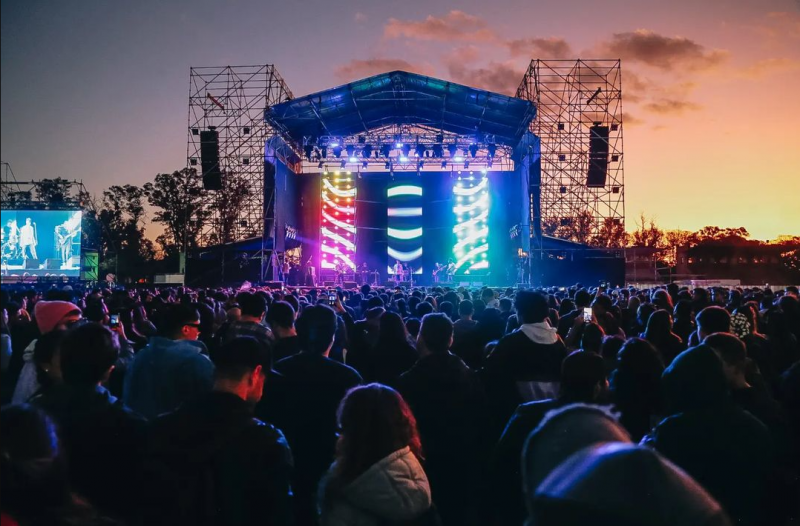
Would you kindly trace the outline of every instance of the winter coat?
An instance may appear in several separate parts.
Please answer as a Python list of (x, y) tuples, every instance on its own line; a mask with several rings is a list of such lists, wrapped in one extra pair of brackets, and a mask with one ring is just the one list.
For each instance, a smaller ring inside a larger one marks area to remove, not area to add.
[(431, 493), (427, 477), (420, 463), (408, 446), (392, 453), (374, 464), (354, 480), (340, 488), (334, 489), (335, 481), (331, 473), (335, 472), (336, 464), (332, 465), (328, 475), (323, 482), (323, 488), (320, 493), (323, 497), (321, 520), (321, 526), (375, 526), (388, 523), (410, 521), (423, 516), (432, 505)]

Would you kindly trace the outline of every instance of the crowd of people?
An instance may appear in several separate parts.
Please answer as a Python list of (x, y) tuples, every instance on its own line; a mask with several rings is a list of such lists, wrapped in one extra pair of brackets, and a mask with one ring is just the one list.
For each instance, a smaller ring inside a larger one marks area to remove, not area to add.
[(2, 525), (137, 525), (141, 524), (345, 526), (412, 525), (789, 525), (800, 519), (800, 305), (797, 288), (683, 288), (670, 284), (649, 290), (577, 286), (541, 289), (396, 288), (251, 290), (168, 288), (3, 288), (0, 348), (2, 355)]

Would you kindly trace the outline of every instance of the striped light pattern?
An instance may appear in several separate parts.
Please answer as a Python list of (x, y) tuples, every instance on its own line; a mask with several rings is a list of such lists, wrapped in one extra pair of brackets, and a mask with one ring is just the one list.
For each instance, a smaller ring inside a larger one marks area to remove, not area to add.
[(321, 204), (321, 269), (335, 269), (337, 263), (343, 262), (351, 269), (355, 269), (354, 257), (355, 253), (355, 210), (356, 190), (355, 179), (351, 172), (325, 172), (322, 177)]
[(388, 207), (387, 211), (388, 221), (387, 227), (388, 243), (387, 253), (388, 257), (388, 268), (390, 276), (394, 273), (394, 266), (396, 259), (412, 268), (415, 274), (421, 273), (423, 225), (422, 221), (423, 217), (422, 202), (423, 189), (419, 182), (419, 178), (415, 176), (411, 178), (407, 178), (391, 183), (387, 189)]
[(453, 252), (457, 273), (470, 273), (470, 271), (489, 268), (488, 254), (489, 248), (488, 240), (489, 236), (488, 220), (490, 205), (490, 197), (488, 188), (489, 180), (486, 174), (459, 175), (453, 189), (455, 224), (453, 229), (456, 239)]

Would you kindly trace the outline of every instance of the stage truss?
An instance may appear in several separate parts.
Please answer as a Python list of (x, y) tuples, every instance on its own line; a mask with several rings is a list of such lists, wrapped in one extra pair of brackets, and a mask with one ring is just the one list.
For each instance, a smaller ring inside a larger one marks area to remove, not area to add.
[[(536, 117), (529, 130), (541, 139), (541, 221), (543, 234), (573, 239), (584, 242), (589, 239), (575, 239), (577, 232), (583, 232), (578, 236), (588, 238), (605, 225), (607, 229), (610, 222), (624, 225), (624, 174), (621, 69), (619, 60), (544, 60), (536, 59), (531, 62), (516, 95), (536, 104)], [(588, 187), (590, 128), (594, 125), (607, 126), (609, 130), (607, 179), (602, 187)], [(535, 222), (535, 210), (531, 207), (531, 221)]]
[(279, 129), (264, 120), (265, 112), (270, 106), (293, 99), (292, 93), (273, 65), (252, 66), (196, 67), (190, 69), (189, 113), (188, 117), (187, 166), (200, 170), (201, 160), (200, 131), (214, 129), (219, 133), (219, 163), (223, 181), (223, 190), (206, 192), (206, 205), (212, 212), (212, 216), (201, 232), (200, 244), (205, 246), (263, 236), (265, 221), (265, 210), (275, 208), (264, 205), (274, 203), (275, 195), (274, 183), (265, 188), (265, 145), (281, 151), (282, 143)]
[(510, 171), (514, 169), (511, 147), (497, 143), (495, 136), (488, 134), (457, 134), (438, 129), (432, 126), (403, 124), (383, 126), (366, 132), (347, 136), (337, 136), (303, 137), (303, 173), (312, 173), (321, 171), (344, 170), (355, 172), (405, 172), (475, 170)]

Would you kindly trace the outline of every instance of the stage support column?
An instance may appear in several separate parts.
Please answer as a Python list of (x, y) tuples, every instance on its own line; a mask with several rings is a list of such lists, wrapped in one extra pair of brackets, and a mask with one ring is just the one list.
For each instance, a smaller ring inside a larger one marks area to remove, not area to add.
[[(276, 161), (274, 150), (266, 144), (265, 148), (263, 196), (263, 224), (261, 244), (261, 271), (260, 275), (261, 281), (278, 281), (278, 265), (271, 264), (277, 245), (276, 241), (277, 237), (276, 232), (275, 213), (276, 205), (275, 201), (276, 193)], [(272, 247), (269, 247), (268, 240), (272, 237)]]

